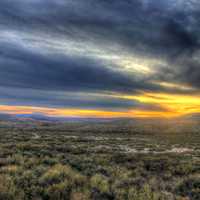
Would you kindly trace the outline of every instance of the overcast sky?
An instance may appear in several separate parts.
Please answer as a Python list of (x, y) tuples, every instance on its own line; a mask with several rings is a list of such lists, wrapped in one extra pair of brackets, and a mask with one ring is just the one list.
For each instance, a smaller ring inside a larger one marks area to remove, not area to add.
[[(19, 108), (21, 113), (25, 112), (33, 107), (37, 107), (36, 111), (45, 113), (45, 109), (65, 110), (64, 115), (80, 115), (80, 112), (92, 112), (92, 116), (107, 116), (119, 116), (146, 116), (167, 115), (171, 114), (175, 115), (196, 113), (200, 112), (200, 4), (199, 0), (62, 0), (0, 0), (0, 106), (2, 112), (12, 111), (16, 113)], [(88, 116), (86, 113), (80, 116)]]

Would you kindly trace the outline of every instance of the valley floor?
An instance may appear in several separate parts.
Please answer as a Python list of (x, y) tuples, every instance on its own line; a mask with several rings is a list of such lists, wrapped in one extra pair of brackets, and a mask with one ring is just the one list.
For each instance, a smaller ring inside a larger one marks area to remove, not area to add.
[(62, 125), (56, 124), (41, 124), (34, 126), (12, 126), (7, 124), (0, 126), (0, 200), (93, 200), (113, 200), (111, 199), (121, 200), (200, 200), (200, 134), (199, 130), (193, 132), (183, 131), (175, 133), (159, 133), (160, 129), (148, 131), (142, 129), (106, 123), (98, 124), (94, 123), (90, 124), (84, 123), (67, 123)]

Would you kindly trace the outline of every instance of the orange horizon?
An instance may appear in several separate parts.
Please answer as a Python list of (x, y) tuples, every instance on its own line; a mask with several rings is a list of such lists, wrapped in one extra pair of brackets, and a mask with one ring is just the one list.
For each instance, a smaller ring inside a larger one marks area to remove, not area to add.
[(165, 111), (156, 111), (140, 110), (134, 109), (136, 110), (120, 111), (116, 111), (96, 110), (76, 109), (56, 108), (39, 107), (25, 106), (14, 106), (0, 105), (0, 111), (1, 113), (12, 114), (29, 114), (40, 113), (48, 116), (61, 117), (72, 117), (93, 118), (172, 118), (184, 116), (184, 115), (177, 112)]
[(128, 95), (114, 94), (111, 96), (118, 97), (124, 99), (136, 101), (144, 105), (155, 105), (159, 106), (162, 110), (153, 110), (134, 108), (124, 111), (115, 111), (100, 109), (89, 109), (67, 108), (56, 108), (28, 106), (0, 105), (0, 112), (10, 114), (26, 114), (41, 113), (45, 115), (51, 116), (68, 117), (80, 117), (103, 118), (168, 118), (179, 117), (196, 113), (200, 113), (200, 96), (196, 95), (190, 95), (192, 96), (186, 95), (169, 94), (161, 93), (143, 93), (138, 95)]

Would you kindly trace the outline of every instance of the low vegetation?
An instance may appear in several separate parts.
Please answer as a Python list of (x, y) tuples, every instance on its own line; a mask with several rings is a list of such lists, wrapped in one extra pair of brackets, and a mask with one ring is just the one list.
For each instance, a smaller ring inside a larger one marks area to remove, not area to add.
[[(68, 124), (60, 125), (40, 124), (35, 127), (31, 126), (20, 127), (2, 126), (0, 129), (0, 200), (116, 200), (200, 200), (200, 136), (198, 132), (188, 137), (188, 133), (172, 135), (165, 135), (141, 132), (134, 130), (129, 127), (122, 130), (117, 127), (108, 124), (100, 128), (96, 128), (95, 124), (90, 125), (86, 124)], [(186, 149), (183, 151), (171, 151), (174, 147)]]

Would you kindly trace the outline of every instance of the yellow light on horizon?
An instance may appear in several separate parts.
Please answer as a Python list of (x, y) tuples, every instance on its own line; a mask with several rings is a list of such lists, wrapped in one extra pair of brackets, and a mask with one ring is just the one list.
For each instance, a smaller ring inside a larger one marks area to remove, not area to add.
[(165, 109), (167, 111), (163, 111), (163, 114), (167, 113), (166, 114), (171, 112), (171, 115), (178, 116), (195, 113), (200, 113), (200, 96), (198, 95), (179, 95), (175, 94), (157, 93), (142, 93), (144, 94), (134, 96), (128, 95), (123, 96), (124, 99), (135, 100), (136, 100), (142, 103), (159, 105), (161, 107)]
[(29, 106), (18, 106), (0, 105), (0, 110), (2, 113), (15, 114), (24, 114), (41, 113), (49, 116), (72, 117), (78, 117), (101, 118), (119, 118), (119, 117), (123, 118), (127, 117), (132, 118), (136, 117), (137, 118), (156, 118), (154, 117), (161, 118), (166, 118), (177, 117), (189, 114), (196, 113), (200, 113), (200, 95), (183, 95), (160, 93), (143, 93), (139, 95), (129, 95), (113, 94), (112, 97), (117, 97), (122, 99), (133, 100), (140, 102), (142, 104), (150, 104), (160, 106), (162, 110), (149, 110), (134, 108), (124, 111), (115, 110), (117, 111), (108, 110), (81, 109), (59, 108), (37, 107)]
[(130, 118), (135, 117), (143, 118), (144, 117), (167, 117), (166, 113), (153, 111), (135, 110), (131, 110), (122, 112), (118, 111), (114, 111), (96, 110), (73, 109), (50, 108), (38, 107), (18, 106), (8, 106), (0, 105), (0, 108), (1, 112), (11, 114), (28, 114), (39, 113), (44, 114), (50, 116), (70, 117), (82, 117), (101, 118), (119, 118), (119, 117), (123, 118), (130, 117)]

